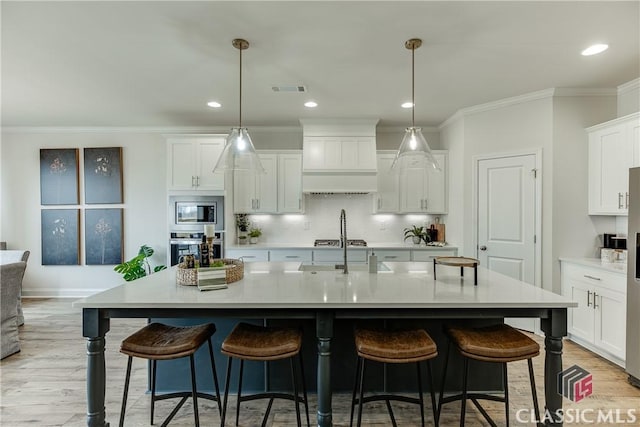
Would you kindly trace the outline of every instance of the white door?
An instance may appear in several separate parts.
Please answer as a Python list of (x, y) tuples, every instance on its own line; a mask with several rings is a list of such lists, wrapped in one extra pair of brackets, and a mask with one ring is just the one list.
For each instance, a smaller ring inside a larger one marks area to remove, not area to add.
[[(478, 160), (478, 258), (481, 264), (492, 270), (531, 284), (535, 284), (536, 260), (535, 242), (537, 198), (536, 191), (536, 154)], [(534, 319), (510, 320), (506, 323), (519, 328), (533, 331), (535, 327)]]

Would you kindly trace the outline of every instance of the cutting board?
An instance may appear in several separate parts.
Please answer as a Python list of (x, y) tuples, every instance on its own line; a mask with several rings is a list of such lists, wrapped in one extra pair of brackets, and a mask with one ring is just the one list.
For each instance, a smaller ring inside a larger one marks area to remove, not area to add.
[(437, 231), (437, 241), (440, 242), (444, 242), (446, 241), (445, 230), (445, 224), (442, 224), (438, 223), (434, 225)]

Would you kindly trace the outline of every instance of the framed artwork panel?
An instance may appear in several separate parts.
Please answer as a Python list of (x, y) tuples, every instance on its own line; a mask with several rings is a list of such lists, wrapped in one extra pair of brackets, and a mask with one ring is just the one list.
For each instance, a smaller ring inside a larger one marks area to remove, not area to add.
[(122, 147), (102, 147), (100, 148), (84, 148), (84, 172), (85, 204), (116, 204), (123, 203), (122, 153)]
[(41, 205), (75, 205), (79, 204), (79, 187), (78, 183), (79, 177), (79, 149), (40, 149), (40, 179), (41, 201)]
[(123, 263), (123, 209), (85, 209), (85, 261), (86, 265), (113, 265)]
[(79, 237), (80, 213), (80, 209), (43, 209), (41, 212), (41, 221), (42, 265), (80, 265), (80, 241)]

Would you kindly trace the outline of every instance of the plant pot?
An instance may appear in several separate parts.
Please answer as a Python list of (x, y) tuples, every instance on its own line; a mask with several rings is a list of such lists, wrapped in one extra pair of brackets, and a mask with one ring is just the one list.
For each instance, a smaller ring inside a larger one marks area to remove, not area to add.
[(258, 242), (258, 237), (250, 237), (249, 240), (250, 240), (250, 244), (257, 244)]
[(422, 239), (421, 238), (420, 236), (412, 236), (412, 240), (414, 244), (418, 245), (420, 244)]

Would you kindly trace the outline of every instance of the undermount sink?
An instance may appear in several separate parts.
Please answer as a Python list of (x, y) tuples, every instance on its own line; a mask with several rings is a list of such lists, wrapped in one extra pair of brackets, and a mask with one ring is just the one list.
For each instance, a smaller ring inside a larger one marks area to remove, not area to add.
[[(316, 271), (335, 271), (342, 272), (343, 267), (341, 264), (331, 265), (320, 265), (306, 264), (302, 263), (297, 270), (305, 272), (310, 271), (312, 272)], [(369, 267), (368, 264), (348, 264), (349, 271), (368, 271)], [(381, 272), (387, 271), (391, 271), (389, 267), (383, 262), (378, 262), (378, 271)]]

